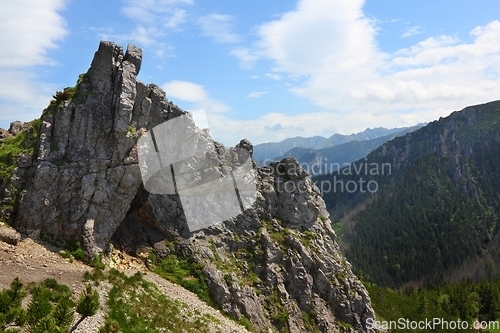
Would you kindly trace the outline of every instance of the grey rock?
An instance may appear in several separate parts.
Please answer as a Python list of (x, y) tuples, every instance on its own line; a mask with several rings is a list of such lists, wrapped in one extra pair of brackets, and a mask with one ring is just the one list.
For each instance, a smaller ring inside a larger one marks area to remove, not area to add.
[[(375, 316), (367, 291), (351, 270), (351, 266), (340, 253), (324, 203), (312, 181), (294, 160), (288, 159), (267, 167), (257, 169), (257, 185), (259, 189), (256, 203), (237, 217), (195, 233), (189, 233), (183, 226), (182, 210), (175, 196), (157, 195), (140, 192), (134, 201), (138, 203), (128, 214), (133, 217), (133, 225), (141, 225), (143, 229), (152, 226), (167, 239), (184, 239), (174, 252), (204, 265), (203, 273), (214, 301), (228, 315), (238, 319), (245, 315), (259, 331), (266, 331), (270, 328), (285, 329), (291, 332), (311, 332), (311, 318), (321, 332), (340, 331), (352, 326), (352, 332), (368, 332), (366, 321)], [(229, 149), (218, 146), (219, 158), (228, 158)], [(125, 219), (118, 231), (132, 227), (132, 220)], [(122, 237), (114, 235), (113, 242), (124, 243)], [(146, 241), (136, 243), (136, 247), (148, 245)], [(283, 182), (292, 182), (286, 188)]]
[(14, 225), (21, 231), (30, 235), (41, 235), (52, 240), (64, 242), (80, 239), (90, 256), (105, 250), (117, 228), (126, 215), (139, 188), (141, 180), (135, 147), (138, 133), (146, 131), (168, 119), (185, 113), (167, 101), (164, 93), (156, 85), (145, 85), (136, 79), (141, 66), (142, 50), (130, 45), (124, 55), (121, 47), (110, 42), (101, 42), (88, 71), (77, 86), (75, 96), (72, 100), (63, 102), (55, 112), (47, 112), (43, 115), (37, 161), (22, 158), (20, 167), (29, 167), (29, 173), (33, 176), (26, 182), (26, 191), (19, 199), (19, 213)]
[(11, 228), (1, 225), (0, 226), (0, 241), (13, 245), (17, 245), (20, 240), (21, 242), (21, 234), (15, 230)]
[(8, 133), (14, 136), (15, 136), (18, 134), (27, 127), (26, 123), (24, 123), (19, 121), (15, 121), (10, 123), (10, 126), (8, 130)]

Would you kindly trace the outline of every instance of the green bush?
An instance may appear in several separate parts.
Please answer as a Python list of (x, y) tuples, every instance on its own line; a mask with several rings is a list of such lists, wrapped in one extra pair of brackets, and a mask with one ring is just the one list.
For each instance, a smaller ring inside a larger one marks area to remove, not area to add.
[(73, 320), (74, 314), (74, 308), (75, 304), (73, 300), (71, 291), (67, 286), (60, 284), (54, 279), (47, 279), (30, 288), (32, 298), (26, 310), (26, 322), (28, 331), (32, 333), (39, 332), (67, 332)]
[[(12, 329), (13, 326), (19, 326), (19, 331), (31, 333), (65, 333), (73, 331), (81, 320), (74, 327), (69, 329), (74, 317), (75, 307), (75, 303), (73, 299), (71, 290), (65, 285), (60, 284), (54, 279), (46, 279), (38, 284), (32, 283), (25, 288), (18, 277), (11, 284), (10, 288), (0, 292), (0, 332), (18, 332)], [(97, 297), (97, 306), (96, 299), (97, 294), (87, 287), (83, 301), (81, 297), (76, 307), (77, 311), (82, 314), (83, 318), (93, 315), (99, 306)], [(31, 295), (31, 299), (26, 308), (27, 309), (23, 309), (22, 302), (28, 291)], [(90, 293), (90, 299), (86, 296)]]
[(86, 255), (86, 254), (79, 241), (74, 240), (67, 243), (64, 251), (59, 252), (60, 255), (64, 258), (73, 258), (77, 260), (83, 261), (85, 259)]
[(102, 255), (100, 254), (99, 254), (95, 257), (93, 258), (90, 264), (90, 266), (101, 270), (105, 268), (107, 266), (103, 263), (102, 259)]
[(209, 304), (213, 304), (211, 296), (202, 271), (203, 269), (203, 265), (199, 263), (193, 262), (183, 258), (178, 258), (176, 255), (173, 254), (161, 260), (153, 260), (154, 272), (166, 279), (174, 283), (179, 284), (185, 288), (198, 295), (203, 300)]
[(124, 332), (120, 329), (120, 325), (118, 321), (113, 319), (109, 319), (109, 318), (105, 321), (105, 325), (99, 329), (99, 333), (120, 333)]
[(5, 138), (0, 140), (0, 180), (9, 180), (16, 166), (19, 155), (23, 153), (31, 156), (35, 155), (38, 142), (39, 134), (41, 123), (39, 119), (29, 123), (28, 129), (22, 131), (15, 136)]

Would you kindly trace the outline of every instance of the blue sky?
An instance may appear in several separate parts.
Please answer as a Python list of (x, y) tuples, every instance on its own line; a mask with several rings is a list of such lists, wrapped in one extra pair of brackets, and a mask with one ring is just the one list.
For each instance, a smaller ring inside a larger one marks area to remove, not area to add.
[(104, 1), (48, 0), (1, 0), (0, 19), (0, 127), (6, 128), (12, 120), (28, 121), (39, 116), (55, 91), (74, 85), (79, 74), (87, 71), (100, 40), (112, 40), (123, 46), (132, 43), (142, 48), (144, 56), (139, 79), (146, 83), (154, 83), (166, 90), (167, 98), (186, 110), (205, 109), (214, 139), (232, 146), (244, 137), (255, 143), (277, 141), (294, 136), (345, 134), (361, 131), (368, 127), (397, 127), (435, 120), (465, 106), (496, 100), (500, 98), (500, 0), (429, 1), (361, 0), (240, 1), (214, 0), (108, 0)]

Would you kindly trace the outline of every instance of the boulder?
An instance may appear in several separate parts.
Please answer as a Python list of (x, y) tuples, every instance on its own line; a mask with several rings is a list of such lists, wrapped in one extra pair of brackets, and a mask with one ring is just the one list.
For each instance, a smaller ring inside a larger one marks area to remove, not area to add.
[(20, 240), (21, 242), (21, 234), (15, 230), (11, 228), (6, 226), (0, 225), (0, 241), (13, 245), (17, 245)]

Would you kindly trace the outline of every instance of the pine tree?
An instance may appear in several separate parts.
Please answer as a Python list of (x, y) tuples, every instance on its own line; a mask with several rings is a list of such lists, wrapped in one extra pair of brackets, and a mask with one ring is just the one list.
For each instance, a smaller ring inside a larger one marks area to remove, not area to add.
[(88, 317), (92, 316), (97, 312), (100, 307), (99, 296), (97, 292), (93, 290), (90, 284), (87, 283), (85, 291), (82, 292), (77, 303), (76, 310), (81, 316), (81, 317), (78, 321), (73, 327), (70, 332), (73, 332), (84, 319)]
[(26, 293), (23, 289), (23, 285), (17, 276), (12, 282), (9, 289), (0, 292), (0, 331), (4, 330), (10, 326), (17, 325), (23, 325), (25, 318), (25, 312), (21, 306), (22, 301), (26, 295)]
[(56, 324), (60, 328), (65, 332), (69, 329), (74, 317), (74, 308), (73, 310), (74, 303), (71, 299), (67, 298), (62, 298), (57, 304), (53, 314)]

